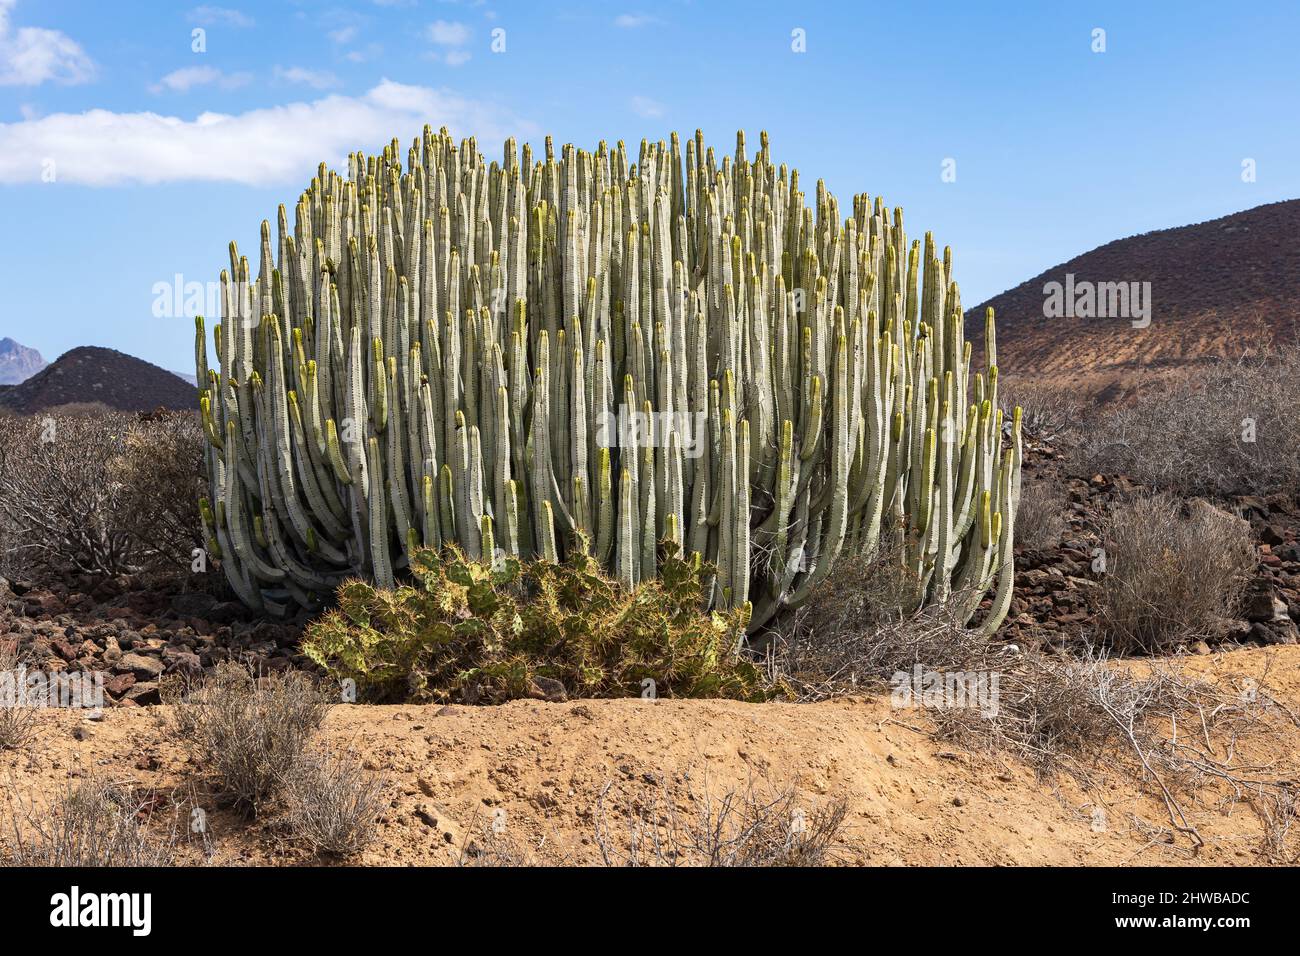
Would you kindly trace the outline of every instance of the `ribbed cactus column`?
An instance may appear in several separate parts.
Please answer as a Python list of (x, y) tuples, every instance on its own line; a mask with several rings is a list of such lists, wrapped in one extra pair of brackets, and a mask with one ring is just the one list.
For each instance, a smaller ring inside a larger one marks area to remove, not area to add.
[(797, 171), (772, 164), (766, 133), (752, 158), (740, 133), (734, 155), (719, 157), (698, 132), (688, 141), (599, 144), (593, 152), (547, 142), (541, 156), (509, 140), (499, 160), (482, 155), (477, 143), (427, 129), (405, 152), (395, 139), (378, 155), (352, 154), (344, 176), (322, 166), (293, 209), (262, 225), (256, 272), (233, 244), (222, 280), (223, 315), (211, 338), (218, 369), (211, 371), (204, 321), (197, 323), (196, 355), (212, 497), (202, 510), (213, 553), (243, 601), (276, 614), (321, 602), (350, 573), (395, 582), (416, 548), (457, 544), (474, 558), (558, 558), (584, 546), (629, 587), (657, 573), (657, 547), (669, 540), (718, 568), (709, 600), (716, 606), (751, 605), (751, 630), (807, 599), (842, 556), (894, 543), (913, 584), (902, 611), (952, 599), (968, 620), (997, 584), (981, 627), (994, 631), (1010, 607), (1012, 540), (1020, 477), (1019, 415), (1004, 451), (992, 314), (985, 330), (985, 367), (972, 373), (950, 252), (906, 237), (901, 211), (863, 194), (845, 216), (822, 182), (806, 197)]

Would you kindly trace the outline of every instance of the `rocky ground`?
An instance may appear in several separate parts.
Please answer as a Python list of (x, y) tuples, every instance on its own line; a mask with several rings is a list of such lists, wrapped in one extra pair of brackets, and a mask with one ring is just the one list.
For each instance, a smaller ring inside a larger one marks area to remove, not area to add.
[(46, 586), (0, 578), (0, 641), (15, 641), (30, 670), (106, 672), (105, 688), (111, 705), (134, 706), (160, 703), (160, 681), (165, 675), (194, 676), (231, 657), (249, 660), (261, 670), (277, 671), (310, 665), (297, 649), (301, 623), (278, 623), (260, 619), (241, 604), (201, 590), (182, 590), (182, 585), (128, 577), (105, 579), (75, 577)]
[[(1083, 644), (1096, 641), (1100, 607), (1099, 575), (1092, 570), (1096, 550), (1102, 543), (1103, 519), (1109, 507), (1121, 498), (1142, 493), (1147, 489), (1125, 477), (1081, 473), (1065, 454), (1050, 443), (1030, 442), (1026, 450), (1023, 480), (1026, 489), (1032, 483), (1047, 483), (1062, 499), (1064, 519), (1060, 528), (1032, 546), (1016, 547), (1016, 586), (1012, 606), (999, 637), (1020, 644), (1050, 650), (1080, 650)], [(1227, 509), (1251, 522), (1258, 561), (1241, 612), (1242, 619), (1234, 623), (1223, 640), (1226, 646), (1296, 644), (1300, 636), (1300, 500), (1281, 494), (1266, 498), (1240, 497), (1224, 503)], [(1185, 650), (1207, 654), (1212, 648), (1202, 642)]]
[[(106, 688), (111, 704), (129, 706), (159, 703), (159, 680), (170, 674), (195, 675), (232, 656), (247, 660), (260, 669), (275, 671), (311, 665), (297, 650), (303, 620), (280, 623), (259, 619), (236, 601), (176, 582), (123, 577), (106, 580), (72, 576), (48, 586), (0, 578), (0, 641), (14, 641), (32, 669), (107, 672)], [(1078, 650), (1096, 637), (1100, 592), (1092, 564), (1106, 510), (1118, 498), (1143, 491), (1124, 476), (1082, 475), (1055, 445), (1031, 441), (1027, 447), (1024, 484), (1048, 482), (1061, 497), (1063, 519), (1057, 532), (1032, 547), (1018, 547), (1016, 588), (1013, 604), (1000, 636), (1009, 642), (1051, 650)], [(1300, 607), (1300, 502), (1282, 495), (1266, 499), (1240, 497), (1227, 506), (1249, 520), (1255, 533), (1258, 561), (1240, 620), (1228, 633), (1226, 646), (1296, 644)], [(1201, 642), (1187, 651), (1204, 654), (1213, 649)]]

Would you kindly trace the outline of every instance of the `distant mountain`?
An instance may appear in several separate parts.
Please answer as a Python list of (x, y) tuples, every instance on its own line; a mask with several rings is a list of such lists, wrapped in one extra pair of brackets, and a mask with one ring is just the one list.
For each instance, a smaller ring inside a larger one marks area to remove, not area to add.
[(175, 374), (150, 363), (111, 349), (96, 347), (80, 347), (71, 350), (21, 384), (0, 390), (0, 406), (21, 413), (34, 413), (62, 405), (99, 403), (114, 409), (130, 411), (151, 411), (161, 407), (171, 409), (194, 409), (197, 403), (197, 389)]
[[(1193, 368), (1217, 356), (1236, 356), (1265, 344), (1294, 348), (1300, 333), (1300, 199), (1263, 205), (1207, 222), (1151, 232), (1108, 243), (1054, 267), (967, 312), (967, 333), (979, 353), (986, 305), (995, 307), (998, 330), (998, 361), (1001, 371), (1012, 380), (1045, 380), (1101, 395), (1121, 393), (1150, 375)], [(1135, 306), (1149, 307), (1149, 325)]]
[(21, 383), (49, 365), (37, 350), (23, 346), (10, 338), (2, 338), (0, 342), (0, 385), (15, 385)]

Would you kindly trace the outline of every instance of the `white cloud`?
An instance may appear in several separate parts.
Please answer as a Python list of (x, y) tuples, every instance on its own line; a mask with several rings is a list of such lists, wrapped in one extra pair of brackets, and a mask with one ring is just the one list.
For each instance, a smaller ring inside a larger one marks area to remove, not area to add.
[(642, 96), (635, 96), (631, 98), (630, 104), (633, 110), (638, 115), (645, 118), (658, 118), (663, 116), (666, 108), (660, 103), (650, 98)]
[(328, 33), (329, 39), (333, 42), (341, 45), (350, 42), (357, 34), (357, 26), (346, 26)]
[(219, 69), (208, 66), (200, 66), (178, 69), (162, 77), (158, 83), (150, 85), (150, 92), (157, 93), (168, 91), (184, 93), (197, 86), (217, 86), (222, 89), (229, 90), (246, 86), (252, 79), (251, 73), (245, 72), (227, 74)]
[(332, 73), (328, 71), (316, 71), (301, 67), (290, 67), (286, 68), (277, 66), (274, 72), (276, 77), (286, 82), (305, 85), (318, 89), (323, 89), (339, 85), (338, 78)]
[(95, 65), (78, 43), (60, 31), (33, 27), (12, 28), (8, 18), (17, 0), (0, 0), (0, 85), (34, 86), (49, 80), (66, 84), (86, 83), (95, 76)]
[(0, 125), (0, 183), (39, 182), (45, 159), (58, 161), (58, 182), (98, 186), (185, 181), (218, 181), (260, 186), (304, 183), (322, 159), (341, 169), (350, 150), (382, 148), (395, 134), (404, 141), (417, 135), (425, 123), (450, 128), (460, 136), (475, 135), (481, 143), (500, 142), (510, 135), (536, 135), (537, 127), (492, 106), (449, 90), (399, 84), (386, 79), (358, 98), (338, 95), (235, 114), (203, 113), (191, 120), (149, 112), (119, 113), (99, 109), (77, 114), (65, 113)]
[(428, 52), (425, 56), (428, 60), (435, 62), (442, 62), (452, 68), (460, 66), (472, 59), (472, 55), (468, 50), (452, 48), (443, 53), (435, 51)]
[(377, 43), (371, 42), (363, 48), (350, 51), (343, 55), (348, 62), (363, 63), (374, 59), (382, 54), (383, 50), (382, 46)]
[(462, 46), (468, 41), (470, 34), (468, 26), (462, 22), (439, 20), (431, 24), (427, 30), (428, 39), (438, 45), (455, 47)]
[(657, 18), (646, 14), (622, 14), (615, 18), (614, 23), (618, 27), (626, 29), (634, 29), (653, 24), (659, 22)]
[(203, 26), (220, 25), (243, 28), (251, 27), (254, 23), (253, 19), (239, 10), (209, 5), (201, 5), (189, 11), (189, 17)]

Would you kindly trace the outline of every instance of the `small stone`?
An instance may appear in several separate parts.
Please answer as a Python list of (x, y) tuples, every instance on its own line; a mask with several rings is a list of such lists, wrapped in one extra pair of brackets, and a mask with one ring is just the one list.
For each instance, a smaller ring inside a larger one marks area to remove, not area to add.
[(148, 681), (134, 684), (124, 695), (124, 699), (139, 705), (161, 704), (160, 690), (156, 681)]
[(534, 676), (531, 681), (531, 692), (529, 696), (537, 699), (541, 699), (551, 702), (563, 702), (567, 700), (567, 693), (562, 682), (556, 679), (542, 676)]
[(138, 680), (147, 681), (155, 679), (163, 673), (164, 667), (163, 663), (159, 658), (135, 653), (128, 653), (122, 655), (112, 669), (117, 673), (132, 672)]
[(135, 684), (136, 680), (134, 673), (115, 674), (106, 678), (104, 683), (105, 689), (108, 693), (115, 697), (120, 697)]

